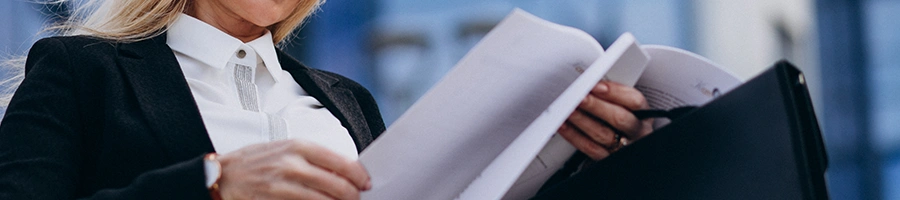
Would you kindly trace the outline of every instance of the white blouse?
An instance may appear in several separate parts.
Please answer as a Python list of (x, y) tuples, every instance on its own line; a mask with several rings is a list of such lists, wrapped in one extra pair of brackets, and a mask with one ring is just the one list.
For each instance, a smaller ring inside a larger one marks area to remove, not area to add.
[(261, 37), (247, 43), (241, 41), (206, 23), (188, 15), (182, 14), (167, 31), (167, 43), (173, 51), (187, 81), (213, 145), (217, 153), (226, 154), (248, 145), (286, 139), (298, 139), (316, 143), (350, 159), (357, 159), (356, 147), (348, 132), (334, 116), (317, 100), (306, 92), (294, 79), (291, 74), (282, 69), (277, 57), (271, 33), (267, 33)]

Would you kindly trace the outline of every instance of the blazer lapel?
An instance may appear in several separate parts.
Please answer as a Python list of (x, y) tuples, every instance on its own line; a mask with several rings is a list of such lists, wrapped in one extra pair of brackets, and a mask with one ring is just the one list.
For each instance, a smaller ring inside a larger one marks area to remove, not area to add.
[(131, 86), (142, 111), (145, 115), (149, 124), (159, 140), (174, 160), (186, 160), (214, 150), (191, 92), (173, 52), (165, 43), (165, 33), (163, 35), (147, 40), (131, 43), (120, 44), (118, 60), (120, 66)]
[(324, 73), (310, 69), (278, 49), (278, 57), (283, 69), (289, 72), (300, 86), (312, 96), (322, 103), (333, 115), (339, 119), (341, 123), (350, 133), (356, 145), (358, 152), (360, 152), (373, 140), (371, 131), (369, 128), (363, 113), (352, 91), (346, 88), (340, 86), (340, 79)]

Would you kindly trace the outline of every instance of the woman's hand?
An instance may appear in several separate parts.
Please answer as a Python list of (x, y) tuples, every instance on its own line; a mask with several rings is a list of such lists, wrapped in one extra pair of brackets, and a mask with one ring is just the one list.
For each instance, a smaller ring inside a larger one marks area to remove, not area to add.
[(219, 160), (222, 166), (222, 175), (219, 181), (219, 187), (223, 199), (359, 199), (360, 190), (368, 190), (371, 186), (368, 174), (360, 163), (345, 158), (323, 147), (307, 142), (296, 140), (284, 140), (275, 142), (253, 145), (242, 148), (237, 151), (220, 156)]
[[(602, 81), (598, 83), (558, 130), (559, 134), (574, 146), (594, 160), (603, 159), (629, 141), (634, 141), (648, 135), (652, 130), (652, 119), (638, 120), (630, 111), (648, 108), (648, 104), (642, 94), (634, 88), (607, 81)], [(620, 131), (623, 142), (618, 141), (615, 130)]]

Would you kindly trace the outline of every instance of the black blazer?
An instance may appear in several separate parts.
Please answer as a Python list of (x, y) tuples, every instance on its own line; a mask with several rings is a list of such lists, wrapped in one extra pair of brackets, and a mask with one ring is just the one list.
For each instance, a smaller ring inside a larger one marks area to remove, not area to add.
[[(175, 57), (162, 35), (151, 39), (130, 43), (119, 43), (84, 36), (47, 38), (39, 41), (30, 50), (27, 60), (25, 78), (12, 100), (0, 126), (0, 199), (209, 199), (202, 165), (202, 155), (214, 151), (193, 97)], [(280, 63), (308, 93), (322, 102), (350, 133), (359, 152), (385, 129), (380, 113), (370, 93), (357, 83), (339, 75), (306, 67), (282, 52), (277, 51)]]

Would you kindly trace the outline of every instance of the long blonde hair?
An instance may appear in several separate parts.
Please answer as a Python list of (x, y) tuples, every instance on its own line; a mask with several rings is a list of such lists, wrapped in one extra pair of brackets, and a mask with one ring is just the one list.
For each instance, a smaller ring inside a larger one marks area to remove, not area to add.
[[(165, 32), (170, 24), (192, 4), (193, 0), (84, 0), (83, 4), (76, 4), (69, 18), (59, 24), (50, 26), (47, 30), (63, 36), (87, 35), (124, 43), (145, 40), (159, 35)], [(275, 43), (279, 43), (292, 35), (294, 31), (301, 25), (305, 18), (315, 12), (325, 0), (303, 0), (292, 14), (284, 20), (267, 27), (272, 34)], [(14, 92), (24, 77), (24, 71), (25, 57), (5, 60), (2, 65), (3, 70), (7, 70), (11, 77), (0, 81), (3, 91), (0, 91), (0, 107), (6, 107)], [(51, 3), (68, 3), (72, 0), (58, 0)]]

